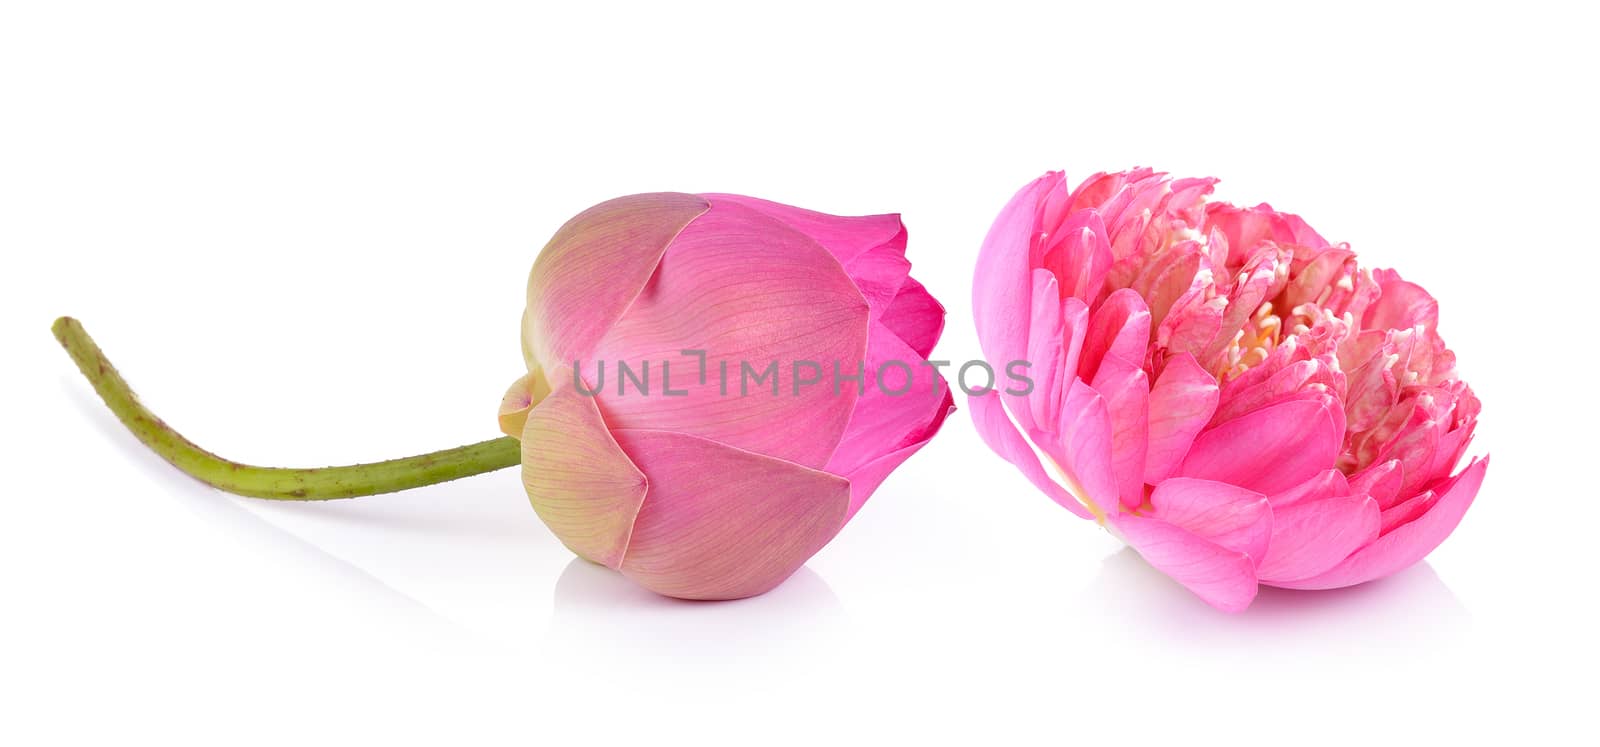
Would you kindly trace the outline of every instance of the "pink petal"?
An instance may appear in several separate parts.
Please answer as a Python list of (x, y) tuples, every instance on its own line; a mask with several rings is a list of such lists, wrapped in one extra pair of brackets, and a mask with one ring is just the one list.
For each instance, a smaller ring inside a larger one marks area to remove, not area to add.
[(860, 254), (843, 267), (868, 303), (871, 317), (875, 321), (880, 319), (897, 297), (901, 288), (909, 277), (911, 265), (904, 255), (903, 250), (897, 251), (888, 247), (882, 247)]
[(1288, 233), (1290, 243), (1314, 249), (1327, 248), (1330, 243), (1306, 223), (1299, 215), (1290, 213), (1280, 213), (1279, 216), (1285, 229)]
[(841, 529), (850, 501), (849, 483), (837, 476), (681, 433), (645, 430), (616, 430), (617, 441), (649, 480), (649, 492), (635, 522), (632, 538), (619, 570), (651, 591), (678, 598), (715, 600), (748, 597), (768, 591), (790, 576)]
[(1405, 396), (1385, 411), (1369, 431), (1352, 434), (1349, 450), (1360, 465), (1396, 459), (1400, 461), (1404, 477), (1400, 490), (1401, 494), (1410, 495), (1438, 477), (1427, 473), (1434, 460), (1439, 439), (1450, 427), (1454, 396), (1447, 390), (1428, 387), (1407, 387), (1405, 391), (1416, 396)]
[(1147, 444), (1149, 384), (1145, 373), (1140, 366), (1114, 356), (1107, 356), (1101, 365), (1092, 385), (1106, 400), (1112, 426), (1112, 461), (1123, 505), (1131, 510), (1144, 502), (1144, 479)]
[(1015, 466), (1038, 488), (1059, 504), (1085, 519), (1093, 519), (1093, 514), (1047, 474), (1034, 450), (1008, 417), (997, 391), (992, 390), (978, 396), (968, 396), (968, 402), (973, 422), (980, 436), (994, 452)]
[(1267, 407), (1234, 419), (1201, 434), (1194, 442), (1179, 471), (1181, 475), (1227, 482), (1267, 494), (1287, 489), (1332, 466), (1340, 448), (1342, 432), (1325, 403), (1315, 400), (1296, 400)]
[(1060, 402), (1065, 393), (1064, 375), (1070, 383), (1070, 375), (1064, 371), (1066, 340), (1065, 325), (1056, 277), (1046, 270), (1036, 269), (1031, 272), (1031, 308), (1026, 327), (1026, 360), (1029, 364), (1028, 374), (1034, 385), (1026, 395), (1003, 393), (1009, 410), (1013, 412), (1024, 429), (1053, 432), (1059, 413)]
[(1055, 235), (1045, 237), (1046, 246), (1040, 265), (1055, 274), (1061, 284), (1063, 295), (1078, 298), (1088, 304), (1096, 303), (1112, 263), (1110, 242), (1098, 211), (1085, 209), (1074, 212), (1057, 228)]
[(1210, 420), (1217, 406), (1219, 388), (1216, 380), (1196, 363), (1192, 355), (1182, 354), (1169, 360), (1151, 390), (1149, 400), (1149, 440), (1144, 471), (1144, 481), (1149, 484), (1158, 484), (1172, 475), (1183, 461), (1196, 437)]
[(1339, 470), (1330, 468), (1291, 488), (1269, 495), (1269, 500), (1275, 511), (1303, 502), (1355, 495), (1364, 495), (1363, 491), (1353, 490), (1343, 474)]
[(1472, 502), (1482, 483), (1489, 459), (1476, 460), (1457, 475), (1433, 489), (1440, 496), (1422, 516), (1398, 527), (1357, 551), (1330, 570), (1313, 577), (1279, 585), (1291, 588), (1320, 589), (1345, 587), (1390, 575), (1417, 563), (1435, 548), (1453, 531)]
[(521, 435), (522, 479), (536, 513), (569, 550), (593, 562), (618, 569), (629, 541), (635, 518), (646, 495), (647, 481), (608, 431), (594, 400), (567, 386), (553, 392), (529, 412)]
[[(1297, 344), (1280, 344), (1262, 361), (1229, 378), (1222, 390), (1224, 402), (1236, 399), (1250, 397), (1249, 392), (1259, 388), (1273, 377), (1294, 364), (1311, 359), (1311, 349), (1297, 340)], [(1249, 407), (1236, 414), (1240, 414), (1268, 402), (1255, 402)], [(1228, 418), (1218, 416), (1213, 418), (1219, 422)]]
[(926, 444), (937, 432), (949, 414), (955, 411), (952, 394), (946, 386), (943, 402), (943, 408), (931, 423), (909, 443), (856, 468), (843, 476), (850, 482), (850, 501), (846, 521), (853, 517), (856, 513), (893, 470)]
[(1169, 193), (1167, 175), (1147, 170), (1130, 171), (1128, 184), (1104, 204), (1101, 209), (1111, 237), (1113, 258), (1120, 260), (1133, 256), (1142, 246), (1145, 233)]
[(1246, 609), (1257, 594), (1258, 584), (1254, 571), (1254, 561), (1245, 553), (1229, 550), (1184, 529), (1161, 520), (1123, 513), (1111, 520), (1115, 530), (1150, 564), (1189, 589), (1207, 603), (1223, 611), (1237, 612)]
[[(659, 271), (624, 316), (595, 349), (595, 361), (586, 362), (585, 376), (592, 376), (602, 361), (613, 368), (598, 396), (613, 427), (667, 430), (699, 436), (818, 469), (826, 463), (844, 432), (856, 403), (856, 387), (845, 385), (835, 397), (831, 366), (836, 363), (846, 375), (859, 371), (867, 347), (868, 307), (840, 266), (814, 241), (755, 211), (736, 204), (719, 203), (680, 234), (661, 261)], [(616, 372), (617, 361), (626, 361), (636, 376), (647, 364), (651, 369), (648, 394)], [(774, 374), (763, 382), (754, 381), (770, 367)], [(823, 371), (801, 366), (814, 361)], [(804, 385), (807, 378), (819, 378), (819, 383)], [(702, 357), (684, 350), (704, 350)]]
[[(1206, 300), (1207, 286), (1197, 282), (1187, 293), (1176, 300), (1158, 326), (1157, 339), (1167, 347), (1169, 354), (1186, 352), (1200, 356), (1218, 335), (1221, 325), (1225, 308), (1225, 299), (1217, 298)], [(1204, 364), (1214, 365), (1214, 360), (1201, 359)]]
[(1239, 272), (1228, 295), (1227, 307), (1222, 314), (1216, 336), (1201, 357), (1205, 360), (1215, 360), (1243, 327), (1257, 312), (1263, 302), (1276, 296), (1286, 282), (1291, 255), (1288, 250), (1270, 244), (1261, 246), (1250, 258)]
[[(1052, 433), (1059, 419), (1061, 401), (1074, 376), (1077, 359), (1087, 328), (1088, 310), (1082, 301), (1074, 297), (1060, 298), (1055, 277), (1046, 270), (1033, 270), (1033, 307), (1028, 328), (1027, 360), (1032, 364), (1029, 373), (1034, 382), (1031, 392), (1026, 395), (1026, 414), (1018, 419), (1025, 425)], [(1023, 415), (1019, 406), (1016, 411)]]
[(1409, 329), (1420, 324), (1429, 330), (1437, 329), (1438, 317), (1438, 303), (1427, 291), (1417, 284), (1401, 280), (1398, 274), (1391, 271), (1378, 270), (1373, 274), (1381, 289), (1381, 296), (1366, 310), (1362, 325), (1363, 329)]
[(1274, 504), (1274, 527), (1270, 545), (1257, 571), (1262, 581), (1270, 584), (1307, 578), (1326, 571), (1378, 536), (1379, 512), (1376, 501), (1365, 495), (1339, 496), (1302, 501), (1281, 507)]
[(573, 360), (586, 359), (646, 285), (674, 237), (711, 206), (698, 196), (676, 193), (654, 193), (617, 198), (589, 208), (565, 223), (540, 253), (529, 277), (527, 312), (524, 325), (524, 344), (553, 379), (562, 379)]
[(1128, 173), (1119, 172), (1115, 173), (1097, 172), (1082, 181), (1071, 193), (1065, 208), (1074, 210), (1099, 207), (1105, 203), (1120, 189), (1129, 177)]
[(1145, 352), (1150, 340), (1151, 315), (1142, 298), (1133, 290), (1125, 288), (1111, 293), (1093, 313), (1079, 359), (1078, 375), (1088, 381), (1093, 381), (1103, 358), (1112, 354), (1128, 362), (1142, 363), (1145, 359)]
[(1183, 241), (1175, 245), (1164, 255), (1145, 265), (1136, 279), (1132, 289), (1144, 299), (1152, 317), (1152, 324), (1159, 328), (1167, 327), (1167, 316), (1186, 298), (1202, 292), (1196, 288), (1197, 275), (1206, 263), (1206, 258), (1196, 241)]
[(1283, 292), (1281, 302), (1284, 308), (1292, 309), (1304, 303), (1315, 302), (1326, 293), (1330, 296), (1338, 288), (1333, 287), (1345, 273), (1351, 271), (1355, 265), (1353, 252), (1343, 247), (1333, 247), (1307, 254), (1296, 252), (1294, 276)]
[(1431, 462), (1425, 469), (1430, 478), (1429, 482), (1449, 476), (1464, 455), (1470, 443), (1476, 422), (1470, 420), (1465, 426), (1454, 428), (1440, 436)]
[(1437, 502), (1438, 496), (1432, 491), (1424, 491), (1381, 512), (1381, 525), (1379, 529), (1379, 535), (1386, 534), (1398, 527), (1411, 522), (1425, 513)]
[(897, 335), (922, 359), (928, 358), (940, 337), (945, 323), (946, 309), (914, 278), (908, 277), (895, 298), (880, 318), (881, 323)]
[(1265, 554), (1273, 531), (1274, 517), (1266, 496), (1231, 484), (1180, 477), (1166, 480), (1154, 488), (1150, 497), (1154, 518), (1184, 529), (1225, 549), (1245, 554), (1257, 563)]
[(1345, 396), (1348, 424), (1353, 431), (1362, 432), (1375, 427), (1381, 419), (1390, 414), (1398, 399), (1400, 384), (1393, 372), (1396, 355), (1391, 331), (1368, 331), (1355, 336), (1345, 343), (1344, 349), (1350, 351), (1350, 355), (1341, 353), (1342, 366), (1349, 370), (1347, 377), (1347, 392)]
[(1231, 380), (1225, 389), (1217, 412), (1212, 421), (1219, 424), (1260, 408), (1276, 403), (1326, 379), (1330, 374), (1329, 365), (1326, 361), (1312, 359), (1300, 361), (1284, 366), (1265, 380), (1253, 385), (1240, 385), (1244, 378)]
[(1348, 478), (1352, 494), (1367, 494), (1376, 500), (1381, 510), (1388, 508), (1398, 501), (1400, 489), (1404, 479), (1404, 474), (1399, 459), (1394, 459), (1374, 464)]
[(1327, 242), (1295, 215), (1278, 212), (1265, 202), (1251, 208), (1243, 208), (1220, 202), (1207, 205), (1207, 226), (1220, 230), (1226, 237), (1230, 255), (1229, 262), (1234, 265), (1242, 264), (1254, 252), (1262, 241), (1271, 241), (1281, 244), (1297, 244), (1315, 248), (1325, 247)]
[(1029, 261), (1029, 253), (1038, 228), (1036, 224), (1039, 201), (1052, 185), (1063, 181), (1060, 172), (1050, 172), (1021, 189), (1005, 207), (992, 225), (980, 251), (974, 275), (973, 296), (973, 313), (981, 348), (985, 359), (998, 370), (1003, 370), (1011, 361), (1026, 360), (1029, 322), (1033, 307), (1032, 300), (1033, 276)]
[[(914, 443), (933, 425), (944, 418), (952, 401), (948, 382), (930, 366), (926, 365), (898, 338), (881, 325), (873, 325), (867, 352), (866, 380), (837, 448), (823, 469), (833, 474), (846, 475), (890, 452)], [(834, 383), (831, 370), (820, 388), (832, 395)], [(853, 382), (841, 382), (841, 393), (857, 388)]]
[(906, 244), (906, 231), (898, 214), (887, 214), (863, 216), (837, 216), (746, 196), (727, 194), (702, 194), (714, 204), (736, 203), (760, 212), (813, 239), (836, 257), (841, 264), (847, 264), (866, 252), (883, 247), (903, 255)]
[(1169, 215), (1185, 221), (1187, 225), (1198, 226), (1202, 218), (1206, 197), (1211, 194), (1215, 185), (1219, 180), (1212, 177), (1179, 178), (1170, 183), (1171, 195), (1167, 202), (1165, 209)]
[(1075, 379), (1070, 387), (1061, 407), (1061, 424), (1057, 430), (1061, 439), (1060, 465), (1081, 490), (1080, 497), (1092, 503), (1091, 510), (1107, 516), (1116, 514), (1120, 507), (1119, 488), (1113, 466), (1113, 433), (1109, 411), (1104, 397), (1086, 383)]

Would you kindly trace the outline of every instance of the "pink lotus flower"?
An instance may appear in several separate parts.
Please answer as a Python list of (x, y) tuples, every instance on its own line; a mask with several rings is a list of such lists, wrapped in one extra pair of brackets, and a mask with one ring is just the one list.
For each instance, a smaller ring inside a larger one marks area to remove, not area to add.
[(663, 595), (696, 599), (732, 599), (759, 594), (778, 585), (835, 536), (889, 473), (930, 439), (953, 409), (949, 386), (924, 361), (942, 332), (944, 308), (915, 280), (905, 255), (906, 233), (898, 216), (837, 217), (740, 196), (663, 193), (620, 198), (592, 207), (564, 225), (540, 254), (531, 272), (522, 341), (530, 373), (513, 385), (502, 405), (501, 430), (521, 439), (523, 480), (536, 512), (570, 550)]
[(1262, 204), (1250, 209), (1206, 201), (1215, 179), (1178, 179), (1143, 169), (1093, 176), (1072, 191), (1059, 171), (1047, 174), (1018, 192), (997, 218), (982, 249), (973, 289), (979, 340), (991, 364), (1030, 360), (1033, 388), (971, 397), (972, 416), (986, 442), (1061, 505), (1110, 529), (1158, 568), (1219, 609), (1238, 611), (1250, 605), (1260, 584), (1299, 589), (1341, 588), (1391, 574), (1419, 562), (1452, 532), (1475, 497), (1489, 463), (1486, 457), (1453, 474), (1472, 437), (1480, 402), (1454, 372), (1454, 357), (1437, 333), (1438, 305), (1426, 291), (1393, 271), (1362, 269), (1347, 244), (1331, 245), (1299, 218)]

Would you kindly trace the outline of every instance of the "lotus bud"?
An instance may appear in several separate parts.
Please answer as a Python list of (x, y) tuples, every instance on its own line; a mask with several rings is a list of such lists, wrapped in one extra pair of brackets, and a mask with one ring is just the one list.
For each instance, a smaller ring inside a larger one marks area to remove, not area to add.
[(787, 578), (837, 534), (891, 471), (930, 440), (953, 408), (950, 389), (926, 359), (942, 331), (944, 309), (909, 273), (905, 230), (897, 216), (838, 217), (741, 196), (664, 193), (629, 196), (595, 205), (566, 223), (539, 254), (530, 275), (521, 339), (528, 371), (513, 383), (501, 404), (500, 428), (520, 440), (523, 481), (535, 512), (571, 551), (663, 595), (691, 599), (732, 599), (763, 593)]

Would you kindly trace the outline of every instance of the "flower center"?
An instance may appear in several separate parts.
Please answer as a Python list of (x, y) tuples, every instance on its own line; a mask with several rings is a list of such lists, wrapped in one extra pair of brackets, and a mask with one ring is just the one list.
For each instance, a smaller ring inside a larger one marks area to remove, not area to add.
[(1252, 367), (1266, 360), (1284, 338), (1284, 320), (1275, 314), (1272, 302), (1268, 301), (1261, 304), (1254, 313), (1223, 350), (1215, 374), (1220, 382), (1239, 376)]

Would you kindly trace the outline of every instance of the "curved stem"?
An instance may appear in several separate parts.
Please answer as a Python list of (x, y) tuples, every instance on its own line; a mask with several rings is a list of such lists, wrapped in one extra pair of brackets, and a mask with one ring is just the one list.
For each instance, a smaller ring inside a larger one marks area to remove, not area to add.
[(63, 316), (52, 325), (53, 333), (108, 407), (139, 440), (180, 470), (223, 491), (252, 497), (281, 500), (328, 500), (393, 492), (452, 480), (517, 465), (520, 461), (520, 444), (514, 439), (505, 437), (436, 452), (375, 463), (307, 469), (263, 467), (242, 464), (219, 457), (188, 440), (139, 403), (136, 396), (77, 320)]

